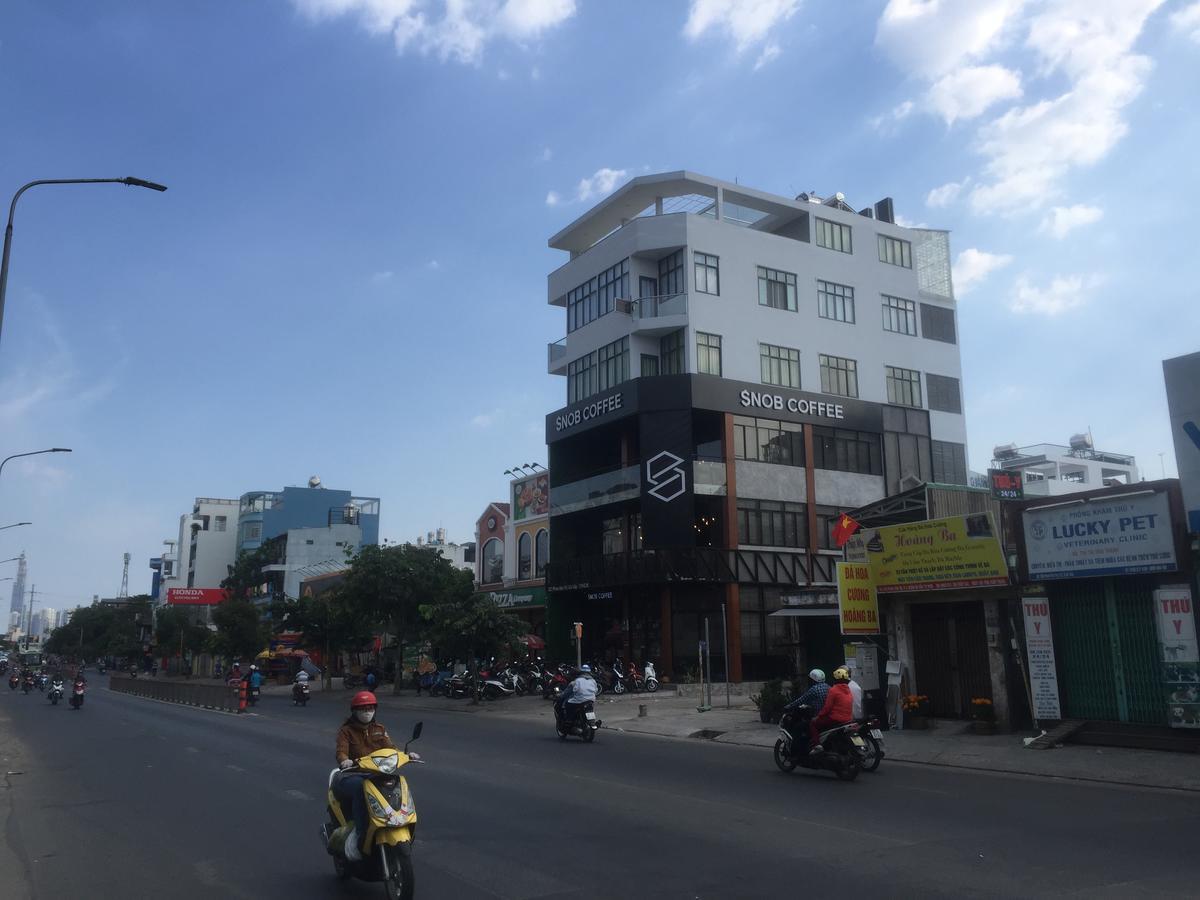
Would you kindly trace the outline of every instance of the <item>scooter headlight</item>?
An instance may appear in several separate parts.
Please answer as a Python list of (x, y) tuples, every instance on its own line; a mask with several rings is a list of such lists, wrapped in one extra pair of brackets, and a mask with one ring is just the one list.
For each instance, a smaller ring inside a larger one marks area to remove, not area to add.
[(397, 753), (393, 753), (376, 756), (371, 756), (372, 761), (380, 771), (386, 774), (392, 774), (396, 771), (399, 762)]

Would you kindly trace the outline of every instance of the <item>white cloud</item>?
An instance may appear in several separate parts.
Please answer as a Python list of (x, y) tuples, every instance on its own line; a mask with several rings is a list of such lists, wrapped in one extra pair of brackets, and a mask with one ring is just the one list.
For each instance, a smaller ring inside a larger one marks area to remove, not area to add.
[(391, 280), (394, 276), (394, 272), (390, 270), (385, 271), (379, 271), (372, 274), (370, 278), (370, 282), (375, 285), (383, 284)]
[(905, 70), (932, 80), (973, 59), (978, 59), (1002, 43), (1016, 21), (1025, 0), (894, 0), (890, 0), (877, 25), (876, 44)]
[(931, 190), (928, 194), (925, 201), (927, 206), (935, 208), (943, 208), (949, 206), (956, 200), (963, 189), (970, 181), (969, 177), (960, 182), (949, 182)]
[(975, 248), (968, 248), (960, 252), (954, 262), (952, 269), (952, 277), (955, 295), (960, 298), (970, 292), (992, 272), (1005, 267), (1011, 263), (1013, 258), (1011, 255), (989, 253)]
[(1147, 18), (1164, 0), (1058, 0), (1029, 20), (1027, 45), (1039, 55), (1042, 74), (1066, 76), (1070, 87), (1060, 96), (1010, 110), (980, 130), (977, 148), (986, 160), (984, 168), (991, 181), (977, 186), (971, 193), (972, 208), (981, 213), (1006, 213), (1041, 205), (1059, 193), (1058, 183), (1072, 168), (1093, 164), (1105, 156), (1129, 130), (1122, 111), (1139, 95), (1152, 65), (1149, 59), (1130, 52)]
[(541, 162), (548, 162), (552, 159), (553, 155), (553, 150), (549, 147), (544, 147), (541, 153), (540, 158)]
[(426, 265), (429, 270), (435, 271), (440, 270), (441, 266), (440, 262), (436, 259), (430, 259)]
[(892, 131), (892, 126), (909, 117), (915, 108), (914, 101), (906, 100), (896, 106), (888, 113), (870, 119), (871, 126), (880, 132), (886, 134)]
[(1190, 38), (1194, 42), (1200, 44), (1200, 2), (1195, 2), (1189, 6), (1179, 9), (1171, 15), (1170, 21), (1174, 29)]
[(977, 117), (998, 102), (1019, 98), (1022, 94), (1020, 78), (1018, 73), (999, 65), (967, 66), (946, 74), (932, 85), (927, 95), (929, 106), (950, 125), (958, 119), (968, 119)]
[(721, 31), (734, 40), (738, 53), (765, 40), (772, 29), (793, 16), (800, 6), (800, 0), (692, 0), (688, 18), (684, 28), (684, 35), (691, 40), (696, 40), (711, 30)]
[(1047, 287), (1038, 287), (1032, 284), (1026, 276), (1019, 277), (1014, 287), (1014, 294), (1010, 307), (1015, 312), (1043, 315), (1052, 317), (1083, 306), (1088, 300), (1086, 293), (1100, 284), (1101, 280), (1098, 276), (1055, 276)]
[(473, 427), (481, 429), (489, 428), (499, 420), (503, 413), (503, 409), (495, 409), (488, 412), (475, 415), (471, 418), (470, 423)]
[(1077, 204), (1069, 207), (1056, 206), (1051, 209), (1040, 225), (1039, 231), (1048, 234), (1057, 239), (1063, 239), (1071, 230), (1099, 221), (1103, 216), (1102, 208), (1081, 204)]
[(545, 201), (547, 206), (556, 206), (560, 203), (561, 199), (560, 195), (555, 191), (552, 190), (547, 193)]
[(364, 28), (372, 35), (390, 35), (398, 53), (402, 54), (411, 48), (424, 55), (434, 54), (443, 61), (449, 60), (478, 65), (487, 43), (501, 38), (520, 43), (538, 38), (548, 31), (560, 25), (576, 13), (575, 0), (291, 0), (300, 11), (315, 21), (351, 14), (356, 14)]
[(610, 194), (618, 183), (626, 179), (628, 173), (626, 169), (616, 170), (606, 167), (598, 170), (594, 175), (581, 179), (578, 185), (576, 193), (576, 201), (585, 202), (600, 196)]
[(764, 67), (779, 56), (781, 51), (779, 45), (775, 43), (771, 43), (765, 46), (754, 65), (753, 70), (757, 71)]
[(898, 213), (895, 216), (895, 223), (900, 226), (906, 228), (911, 228), (924, 229), (929, 227), (927, 223), (911, 220), (902, 214)]

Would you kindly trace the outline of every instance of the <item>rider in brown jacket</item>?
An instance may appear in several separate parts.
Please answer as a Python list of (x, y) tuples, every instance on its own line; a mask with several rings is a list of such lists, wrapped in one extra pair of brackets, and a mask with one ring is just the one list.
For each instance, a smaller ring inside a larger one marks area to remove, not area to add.
[[(395, 747), (384, 726), (374, 721), (377, 704), (376, 696), (368, 691), (361, 691), (355, 695), (351, 703), (351, 715), (340, 728), (337, 734), (335, 751), (338, 764), (343, 770), (352, 767), (357, 759), (382, 749)], [(352, 861), (361, 859), (361, 842), (367, 831), (367, 813), (363, 792), (365, 776), (347, 773), (340, 776), (335, 788), (335, 795), (344, 808), (349, 805), (353, 813), (354, 828), (345, 841), (346, 858)]]

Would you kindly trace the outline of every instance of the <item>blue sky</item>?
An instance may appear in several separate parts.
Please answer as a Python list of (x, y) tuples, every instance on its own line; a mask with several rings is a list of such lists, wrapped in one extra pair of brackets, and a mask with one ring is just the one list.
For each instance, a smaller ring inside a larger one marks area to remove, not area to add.
[(75, 452), (10, 463), (0, 481), (0, 524), (29, 519), (35, 526), (0, 532), (0, 559), (26, 550), (42, 602), (60, 609), (119, 588), (122, 552), (133, 553), (131, 589), (148, 588), (147, 564), (196, 496), (232, 496), (322, 477), (326, 485), (382, 497), (383, 536), (404, 540), (440, 525), (464, 541), (487, 500), (503, 498), (511, 464), (545, 460), (541, 416), (564, 403), (566, 380), (545, 374), (545, 344), (565, 333), (563, 311), (545, 305), (545, 275), (563, 261), (545, 240), (610, 189), (641, 172), (686, 168), (784, 194), (842, 191), (858, 207), (890, 194), (903, 221), (952, 229), (972, 467), (985, 468), (994, 443), (1058, 440), (1091, 426), (1099, 448), (1135, 453), (1148, 475), (1174, 471), (1160, 360), (1199, 349), (1195, 84), (1200, 83), (1200, 2), (1147, 0), (923, 0), (618, 2), (614, 0), (269, 0), (214, 3), (120, 0), (89, 4), (10, 0), (0, 10), (0, 185), (7, 193), (31, 178), (137, 176), (169, 184), (166, 195), (120, 186), (37, 188), (20, 201), (0, 358), (0, 447), (5, 455), (59, 444)]

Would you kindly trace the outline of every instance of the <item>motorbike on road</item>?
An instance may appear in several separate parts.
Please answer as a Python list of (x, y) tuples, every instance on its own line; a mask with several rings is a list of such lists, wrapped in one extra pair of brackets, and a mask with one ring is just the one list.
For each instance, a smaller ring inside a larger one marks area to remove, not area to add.
[(310, 696), (310, 689), (307, 682), (297, 682), (293, 685), (292, 694), (293, 705), (306, 706)]
[(565, 741), (569, 735), (578, 735), (586, 742), (593, 742), (602, 722), (597, 717), (594, 711), (594, 705), (592, 701), (587, 701), (583, 703), (571, 703), (555, 704), (556, 729), (560, 740)]
[(56, 705), (64, 696), (64, 684), (62, 678), (55, 678), (50, 687), (47, 696), (52, 705)]
[(792, 710), (786, 709), (780, 723), (780, 736), (774, 746), (774, 761), (782, 772), (791, 772), (798, 766), (803, 768), (833, 771), (840, 780), (853, 781), (862, 769), (862, 755), (867, 743), (859, 734), (860, 726), (853, 722), (826, 730), (820, 734), (821, 751), (815, 754), (809, 752), (808, 729), (813, 712), (810, 707), (802, 706)]
[(20, 682), (21, 680), (18, 674), (15, 672), (9, 676), (8, 683), (11, 691), (20, 686)]
[(78, 679), (73, 686), (72, 696), (69, 701), (72, 709), (78, 710), (82, 707), (84, 699), (85, 683)]
[(659, 689), (659, 681), (657, 677), (655, 666), (650, 662), (645, 662), (643, 677), (645, 691), (652, 693)]
[[(359, 759), (348, 769), (334, 769), (329, 776), (327, 799), (328, 821), (321, 826), (322, 843), (332, 858), (336, 875), (342, 881), (352, 877), (371, 882), (383, 882), (389, 900), (412, 900), (414, 893), (412, 854), (417, 818), (414, 801), (406, 780), (398, 771), (407, 764), (423, 762), (418, 755), (408, 753), (408, 746), (420, 737), (424, 723), (418, 722), (403, 750), (381, 749)], [(348, 860), (345, 851), (345, 843), (354, 827), (351, 810), (344, 809), (336, 796), (335, 787), (339, 780), (348, 775), (366, 775), (361, 785), (368, 810), (368, 831), (361, 837), (362, 859)]]
[(885, 755), (882, 731), (878, 719), (860, 720), (860, 727), (859, 734), (864, 742), (864, 747), (860, 749), (861, 769), (867, 772), (873, 772), (877, 770)]
[(27, 674), (22, 680), (21, 687), (24, 694), (28, 694), (34, 687), (34, 679), (31, 674)]

